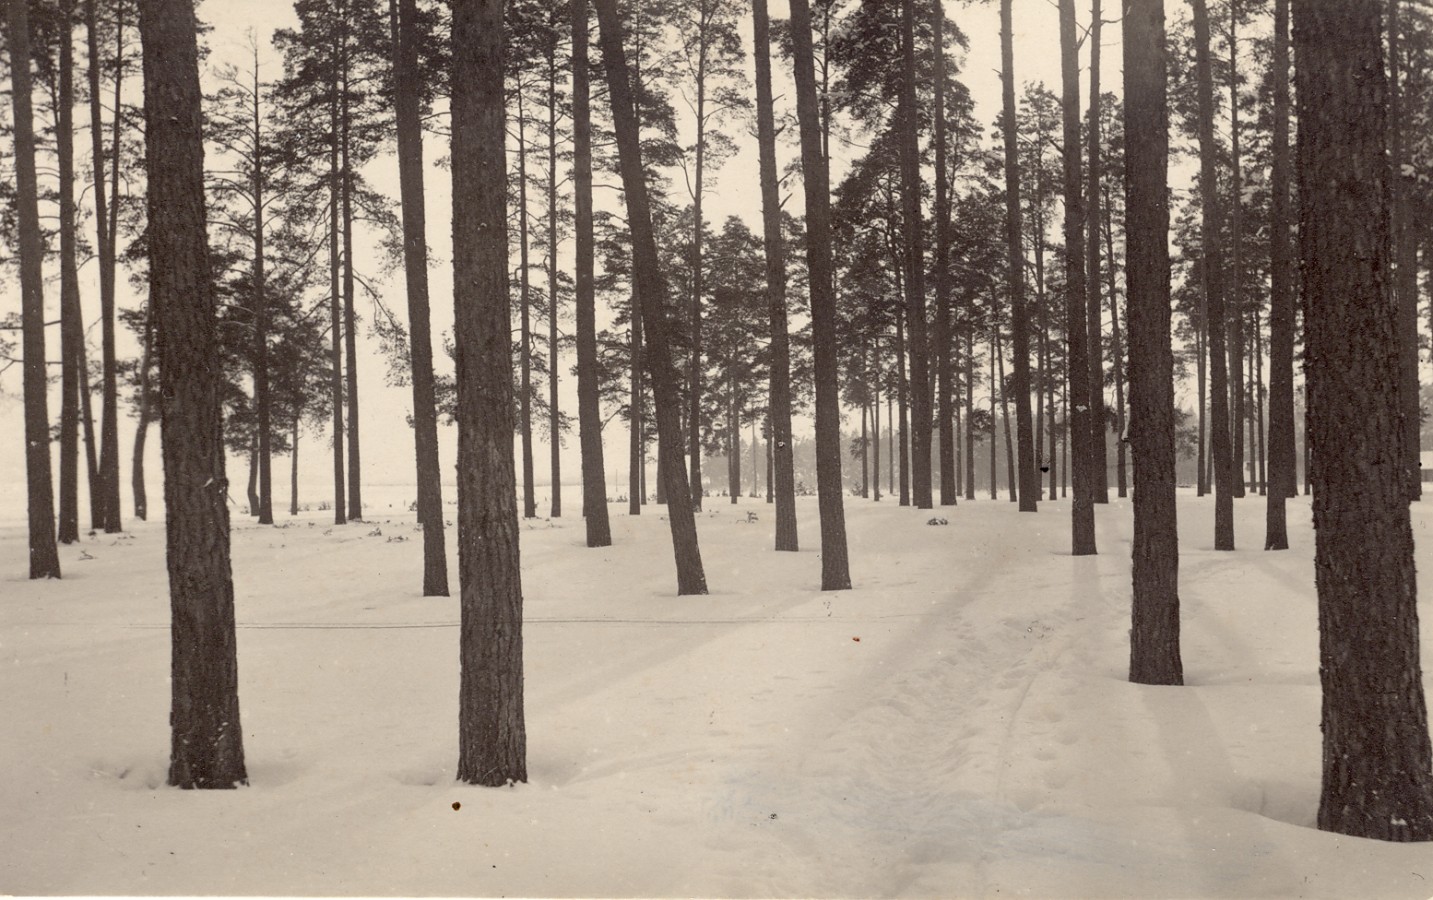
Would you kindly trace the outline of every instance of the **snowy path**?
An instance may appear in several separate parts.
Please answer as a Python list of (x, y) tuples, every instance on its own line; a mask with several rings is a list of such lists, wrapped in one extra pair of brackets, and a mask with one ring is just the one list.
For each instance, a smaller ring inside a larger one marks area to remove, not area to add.
[[(819, 593), (814, 501), (801, 503), (803, 552), (771, 553), (767, 507), (756, 526), (719, 501), (699, 521), (712, 596), (674, 599), (669, 543), (660, 515), (614, 516), (616, 547), (586, 551), (578, 520), (533, 523), (523, 532), (530, 784), (498, 791), (455, 785), (457, 601), (415, 595), (420, 545), (406, 523), (235, 530), (241, 696), (251, 787), (237, 792), (190, 795), (161, 788), (166, 762), (168, 630), (161, 527), (64, 550), (67, 579), (52, 585), (0, 579), (0, 714), (8, 724), (0, 740), (0, 892), (762, 896), (1427, 896), (1433, 893), (1433, 849), (1348, 840), (1312, 830), (1318, 783), (1318, 681), (1308, 505), (1295, 505), (1294, 552), (1214, 554), (1206, 501), (1182, 498), (1185, 689), (1127, 684), (1129, 506), (1121, 500), (1098, 512), (1101, 556), (1068, 556), (1068, 504), (1051, 502), (1031, 517), (1005, 501), (962, 503), (936, 528), (921, 511), (848, 500), (855, 591)], [(0, 573), (22, 572), (23, 533), (1, 528)], [(1240, 542), (1258, 547), (1263, 502), (1238, 503)], [(1420, 538), (1433, 519), (1416, 510)]]

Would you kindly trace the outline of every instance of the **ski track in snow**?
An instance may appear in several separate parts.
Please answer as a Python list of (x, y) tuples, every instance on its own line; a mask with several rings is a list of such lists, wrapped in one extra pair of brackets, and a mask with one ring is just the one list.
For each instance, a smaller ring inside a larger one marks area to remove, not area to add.
[[(1313, 830), (1319, 777), (1317, 641), (1307, 500), (1291, 501), (1292, 552), (1262, 552), (1262, 497), (1238, 502), (1239, 552), (1210, 550), (1212, 500), (1181, 496), (1184, 689), (1128, 684), (1129, 504), (1121, 499), (1097, 510), (1100, 556), (1069, 557), (1069, 503), (1047, 501), (1033, 517), (1005, 501), (964, 503), (940, 513), (951, 525), (928, 527), (929, 512), (847, 498), (854, 590), (820, 593), (815, 500), (800, 501), (802, 553), (771, 552), (770, 506), (712, 498), (698, 519), (711, 596), (676, 598), (667, 525), (656, 506), (639, 518), (613, 515), (614, 547), (586, 550), (578, 518), (523, 523), (529, 784), (494, 791), (455, 784), (458, 598), (420, 598), (421, 535), (394, 513), (338, 528), (300, 516), (289, 528), (259, 528), (236, 515), (234, 542), (242, 718), (251, 786), (235, 792), (185, 793), (163, 787), (167, 758), (168, 603), (161, 524), (61, 548), (66, 579), (45, 584), (23, 581), (24, 528), (0, 526), (0, 661), (5, 668), (0, 749), (0, 892), (607, 896), (1427, 896), (1433, 893), (1433, 850), (1330, 836)], [(1433, 520), (1415, 505), (1418, 537)]]

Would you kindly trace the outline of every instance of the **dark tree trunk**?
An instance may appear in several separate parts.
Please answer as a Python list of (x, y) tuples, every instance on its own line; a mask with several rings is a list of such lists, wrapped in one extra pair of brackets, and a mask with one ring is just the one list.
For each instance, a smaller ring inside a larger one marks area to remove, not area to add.
[(431, 333), (421, 111), (421, 73), (419, 69), (416, 0), (391, 0), (394, 36), (395, 108), (404, 250), (404, 267), (408, 309), (417, 491), (417, 518), (423, 530), (423, 596), (449, 596), (448, 581)]
[(974, 411), (975, 358), (974, 349), (974, 328), (972, 324), (966, 323), (966, 359), (964, 399), (965, 403), (965, 498), (971, 501), (975, 500), (975, 434)]
[(1126, 135), (1127, 222), (1131, 432), (1135, 479), (1132, 572), (1133, 596), (1129, 679), (1134, 683), (1182, 685), (1178, 583), (1178, 541), (1175, 486), (1175, 433), (1169, 251), (1167, 57), (1163, 0), (1128, 0), (1124, 12), (1124, 92)]
[(299, 453), (300, 425), (299, 419), (296, 415), (291, 422), (290, 483), (290, 507), (289, 512), (291, 516), (297, 515), (299, 511), (298, 467)]
[(259, 516), (260, 500), (258, 489), (258, 445), (257, 434), (250, 439), (248, 458), (248, 476), (246, 490), (246, 497), (249, 515), (255, 517)]
[(1018, 485), (1020, 511), (1036, 512), (1039, 493), (1039, 473), (1036, 467), (1036, 449), (1031, 417), (1029, 369), (1029, 329), (1025, 303), (1024, 252), (1021, 243), (1022, 230), (1019, 183), (1019, 168), (1013, 58), (1012, 0), (1001, 0), (1002, 83), (1004, 115), (1003, 127), (1006, 197), (1007, 274), (1011, 307), (1012, 347), (1019, 457), (1016, 471), (1010, 474), (1011, 485)]
[(1018, 482), (1018, 472), (1013, 444), (1013, 437), (1010, 419), (1008, 396), (1004, 387), (1007, 381), (1002, 342), (996, 334), (997, 348), (998, 374), (1000, 387), (1000, 401), (1006, 457), (1008, 494), (1010, 502), (1017, 502), (1020, 496), (1020, 486)]
[[(873, 423), (873, 453), (872, 476), (874, 496), (874, 501), (879, 502), (882, 496), (880, 488), (881, 462), (881, 436), (880, 417), (881, 397), (879, 376), (877, 377), (874, 386), (872, 419)], [(878, 376), (880, 371), (880, 342), (878, 334), (874, 340), (873, 365)]]
[[(98, 486), (98, 496), (91, 501), (99, 513), (97, 525), (110, 533), (121, 530), (119, 486), (117, 383), (115, 340), (115, 289), (119, 143), (123, 118), (118, 113), (113, 117), (114, 163), (111, 169), (113, 191), (106, 192), (99, 60), (97, 0), (86, 0), (87, 47), (89, 54), (88, 74), (97, 243), (101, 292), (102, 368), (101, 432), (98, 477), (91, 485), (92, 491)], [(124, 2), (116, 3), (116, 37), (114, 110), (119, 111), (123, 76)], [(144, 504), (136, 497), (136, 510)]]
[[(548, 221), (548, 381), (550, 473), (551, 489), (550, 516), (559, 519), (562, 513), (561, 438), (561, 416), (558, 396), (559, 386), (559, 349), (558, 326), (559, 306), (558, 279), (558, 209), (557, 148), (558, 140), (557, 121), (558, 111), (556, 50), (557, 38), (554, 33), (547, 44), (546, 55), (548, 74)], [(556, 31), (556, 21), (551, 26)]]
[(453, 218), (458, 447), (459, 571), (461, 599), (459, 781), (490, 786), (527, 781), (523, 692), (522, 593), (512, 440), (513, 422), (506, 190), (503, 3), (499, 0), (462, 0), (453, 4), (452, 47), (452, 167), (454, 208), (469, 211)]
[(814, 70), (810, 10), (807, 0), (790, 0), (791, 28), (806, 212), (808, 269), (810, 285), (816, 395), (815, 419), (822, 562), (822, 590), (842, 590), (851, 588), (843, 502), (836, 318), (828, 162), (821, 152), (821, 129)]
[(1302, 277), (1306, 340), (1309, 425), (1313, 446), (1315, 569), (1319, 603), (1324, 778), (1317, 825), (1323, 830), (1385, 840), (1433, 840), (1433, 759), (1420, 666), (1414, 551), (1406, 480), (1398, 311), (1393, 301), (1386, 135), (1387, 89), (1382, 60), (1382, 5), (1354, 0), (1300, 0), (1293, 5), (1299, 127), (1298, 156)]
[(338, 96), (339, 87), (338, 67), (335, 63), (330, 83), (331, 95), (330, 105), (329, 212), (330, 323), (331, 331), (330, 366), (330, 386), (332, 409), (332, 431), (334, 490), (334, 524), (345, 524), (347, 519), (345, 472), (346, 459), (345, 448), (343, 354), (343, 304), (341, 286), (340, 222), (339, 217), (340, 200), (339, 129)]
[(989, 488), (992, 500), (998, 499), (997, 474), (997, 451), (996, 434), (997, 418), (996, 414), (997, 394), (996, 356), (998, 345), (998, 327), (992, 325), (990, 338), (989, 381), (990, 386), (989, 467)]
[(949, 183), (945, 94), (946, 69), (944, 8), (941, 0), (932, 0), (934, 70), (935, 206), (936, 252), (934, 261), (936, 302), (934, 333), (938, 408), (937, 414), (939, 443), (940, 505), (955, 505), (957, 501), (957, 482), (954, 381), (951, 353), (951, 288), (948, 268), (951, 249)]
[(148, 429), (152, 416), (150, 400), (150, 374), (155, 340), (152, 303), (146, 298), (145, 305), (145, 322), (142, 355), (138, 373), (139, 395), (136, 430), (134, 439), (131, 480), (136, 519), (147, 521), (147, 494), (145, 484), (144, 456)]
[(194, 7), (188, 0), (144, 0), (140, 7), (145, 102), (150, 290), (159, 335), (168, 573), (172, 614), (171, 722), (172, 736), (169, 784), (183, 788), (230, 788), (247, 783), (237, 689), (237, 661), (219, 372), (212, 364), (218, 352), (217, 324), (205, 227), (201, 98)]
[(609, 547), (612, 542), (606, 497), (605, 466), (603, 449), (595, 317), (594, 259), (595, 255), (593, 221), (589, 49), (589, 20), (587, 0), (572, 0), (572, 54), (573, 88), (572, 107), (574, 138), (573, 172), (575, 217), (575, 296), (579, 431), (583, 479), (583, 512), (587, 547)]
[(702, 474), (703, 449), (701, 438), (702, 412), (702, 360), (703, 350), (701, 309), (703, 288), (703, 210), (705, 145), (706, 61), (706, 42), (702, 37), (695, 80), (696, 93), (695, 112), (696, 137), (695, 146), (693, 201), (692, 272), (692, 291), (689, 301), (689, 328), (691, 347), (688, 372), (687, 446), (693, 509), (701, 512), (704, 495), (704, 480)]
[(910, 356), (912, 491), (914, 505), (921, 509), (932, 509), (931, 448), (931, 398), (925, 292), (924, 230), (921, 197), (921, 176), (918, 110), (916, 95), (915, 0), (901, 0), (902, 34), (902, 72), (900, 99), (901, 142), (900, 148), (902, 211), (907, 294), (906, 301), (907, 324), (910, 337)]
[(49, 416), (47, 403), (42, 259), (44, 252), (40, 230), (33, 122), (29, 15), (27, 0), (8, 0), (8, 36), (11, 70), (16, 191), (22, 312), (23, 381), (29, 538), (29, 578), (60, 578), (49, 442)]
[(73, 106), (73, 0), (63, 0), (59, 12), (61, 21), (57, 36), (60, 43), (55, 147), (59, 172), (59, 198), (62, 394), (60, 428), (60, 474), (58, 540), (66, 544), (78, 541), (78, 488), (80, 371), (83, 355), (83, 321), (77, 268)]
[[(1229, 417), (1232, 424), (1233, 496), (1239, 498), (1245, 497), (1248, 478), (1245, 461), (1252, 448), (1245, 447), (1244, 428), (1246, 413), (1244, 311), (1243, 233), (1242, 216), (1243, 199), (1240, 127), (1237, 77), (1230, 77), (1231, 164), (1230, 217), (1231, 250), (1229, 272), (1229, 291), (1227, 311), (1229, 360), (1231, 381), (1229, 392), (1231, 407)], [(1231, 72), (1238, 72), (1237, 2), (1230, 2), (1228, 6), (1229, 18), (1229, 64)]]
[(635, 291), (643, 306), (643, 328), (646, 340), (646, 371), (651, 375), (658, 429), (660, 477), (667, 487), (668, 515), (676, 564), (679, 595), (706, 594), (707, 589), (682, 451), (677, 371), (671, 355), (665, 306), (667, 290), (659, 263), (640, 145), (639, 134), (616, 0), (596, 0), (602, 50), (619, 152), (619, 160), (633, 248)]
[(1113, 225), (1108, 190), (1105, 195), (1103, 232), (1106, 246), (1107, 267), (1106, 271), (1112, 329), (1111, 334), (1111, 358), (1116, 400), (1117, 470), (1117, 495), (1123, 499), (1128, 493), (1128, 469), (1127, 449), (1128, 445), (1125, 382), (1125, 352), (1122, 336), (1121, 318), (1115, 279)]
[(911, 506), (910, 473), (910, 432), (907, 371), (906, 366), (907, 350), (905, 336), (903, 311), (898, 309), (896, 319), (896, 334), (895, 345), (897, 389), (899, 456), (899, 506)]
[(1202, 211), (1201, 235), (1202, 259), (1206, 313), (1205, 328), (1210, 371), (1210, 410), (1215, 499), (1215, 550), (1235, 550), (1233, 515), (1234, 482), (1240, 477), (1235, 469), (1230, 433), (1231, 427), (1225, 331), (1224, 266), (1216, 169), (1216, 147), (1213, 134), (1214, 108), (1210, 53), (1210, 28), (1206, 0), (1192, 0), (1199, 116), (1200, 175), (1199, 186)]
[(630, 427), (629, 456), (629, 514), (638, 516), (645, 501), (645, 471), (646, 449), (643, 414), (644, 398), (643, 370), (645, 365), (642, 336), (641, 305), (634, 282), (632, 293), (629, 340), (632, 369), (629, 408)]
[(1095, 388), (1090, 383), (1090, 370), (1087, 345), (1088, 323), (1085, 309), (1086, 293), (1084, 213), (1081, 179), (1079, 76), (1074, 0), (1059, 0), (1062, 85), (1066, 300), (1070, 409), (1066, 439), (1070, 444), (1073, 461), (1072, 552), (1076, 556), (1096, 553), (1093, 501), (1094, 483), (1090, 398)]
[(80, 421), (84, 444), (90, 500), (91, 530), (98, 531), (104, 528), (104, 512), (102, 508), (103, 492), (100, 483), (101, 478), (94, 424), (92, 394), (85, 343), (82, 339), (79, 343), (79, 360), (77, 368), (79, 381)]
[(771, 78), (770, 39), (766, 0), (752, 0), (757, 104), (756, 108), (770, 338), (770, 423), (774, 448), (773, 467), (776, 523), (774, 548), (779, 551), (797, 551), (798, 547), (792, 444), (790, 352), (787, 320), (785, 246), (781, 226), (781, 214), (775, 143), (774, 105)]
[(1294, 398), (1294, 293), (1290, 223), (1290, 179), (1289, 0), (1274, 0), (1274, 27), (1271, 67), (1273, 94), (1270, 248), (1270, 314), (1269, 457), (1270, 488), (1266, 500), (1266, 550), (1288, 549), (1286, 498), (1297, 495)]
[(271, 437), (272, 419), (268, 364), (268, 315), (265, 276), (265, 177), (261, 110), (258, 54), (257, 47), (254, 51), (252, 129), (254, 143), (252, 185), (254, 208), (253, 313), (255, 322), (253, 368), (254, 397), (257, 413), (258, 506), (256, 512), (260, 524), (273, 524), (272, 498)]
[(1086, 205), (1086, 268), (1089, 374), (1091, 473), (1091, 490), (1094, 503), (1108, 503), (1107, 424), (1104, 390), (1101, 277), (1101, 217), (1100, 186), (1102, 175), (1100, 136), (1101, 99), (1100, 94), (1101, 24), (1101, 1), (1091, 0), (1089, 106), (1087, 131), (1088, 153)]
[(348, 494), (347, 515), (354, 520), (362, 520), (360, 434), (359, 423), (359, 398), (357, 368), (357, 331), (355, 301), (355, 269), (353, 255), (353, 212), (354, 176), (351, 155), (351, 111), (349, 106), (350, 76), (349, 40), (346, 14), (343, 19), (343, 35), (340, 46), (342, 63), (341, 69), (342, 87), (340, 94), (341, 156), (341, 206), (342, 218), (344, 332), (346, 363), (346, 383), (348, 406), (348, 467)]

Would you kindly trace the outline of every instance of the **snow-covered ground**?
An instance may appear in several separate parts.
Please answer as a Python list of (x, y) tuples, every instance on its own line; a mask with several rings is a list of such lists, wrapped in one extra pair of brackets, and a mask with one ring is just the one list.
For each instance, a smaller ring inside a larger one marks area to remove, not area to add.
[[(272, 529), (235, 516), (234, 545), (242, 712), (250, 787), (232, 792), (183, 792), (167, 788), (168, 610), (160, 524), (62, 549), (63, 582), (27, 582), (23, 528), (0, 527), (0, 893), (651, 896), (1427, 897), (1433, 894), (1433, 847), (1356, 840), (1315, 831), (1320, 751), (1316, 621), (1308, 500), (1292, 502), (1292, 552), (1262, 552), (1262, 498), (1236, 502), (1241, 551), (1212, 552), (1212, 501), (1181, 497), (1184, 689), (1127, 684), (1129, 501), (1098, 509), (1100, 556), (1070, 558), (1067, 502), (1044, 503), (1038, 515), (1020, 515), (1008, 501), (961, 503), (944, 527), (926, 525), (932, 513), (847, 498), (855, 591), (820, 593), (815, 500), (800, 501), (802, 553), (772, 553), (770, 506), (713, 499), (699, 524), (711, 596), (678, 598), (661, 508), (632, 519), (614, 506), (615, 547), (586, 550), (579, 518), (523, 524), (529, 784), (493, 790), (456, 784), (458, 599), (420, 597), (421, 543), (401, 500), (364, 523), (333, 528), (316, 512)], [(1418, 503), (1414, 514), (1424, 572), (1433, 570), (1432, 514)], [(1424, 612), (1425, 672), (1433, 636)]]

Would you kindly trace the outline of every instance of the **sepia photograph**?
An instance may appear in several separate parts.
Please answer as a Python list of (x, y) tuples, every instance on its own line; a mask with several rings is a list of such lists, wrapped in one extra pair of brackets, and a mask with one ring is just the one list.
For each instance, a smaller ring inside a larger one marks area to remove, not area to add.
[(1433, 557), (1433, 0), (0, 0), (0, 896), (703, 898), (1433, 898), (1433, 751), (1428, 714), (1433, 616), (1418, 592)]

